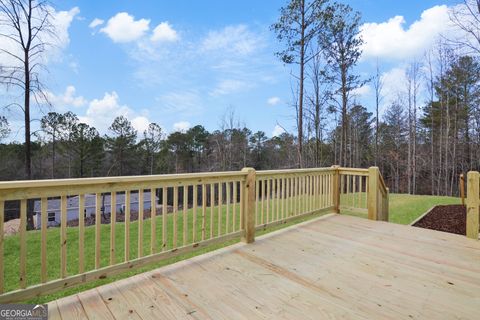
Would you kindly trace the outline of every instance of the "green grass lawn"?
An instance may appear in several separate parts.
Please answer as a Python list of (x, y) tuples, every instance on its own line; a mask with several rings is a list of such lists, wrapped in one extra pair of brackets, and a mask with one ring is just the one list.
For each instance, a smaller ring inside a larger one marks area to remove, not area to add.
[[(403, 224), (409, 224), (420, 216), (432, 207), (437, 205), (460, 204), (461, 202), (460, 198), (451, 197), (435, 196), (414, 195), (402, 194), (390, 194), (389, 201), (389, 221), (394, 223)], [(366, 217), (365, 212), (360, 212), (353, 210), (343, 210), (342, 213), (362, 217)]]
[[(408, 224), (435, 205), (446, 204), (460, 204), (460, 199), (451, 197), (415, 196), (400, 194), (390, 194), (390, 221), (395, 223)], [(193, 252), (166, 259), (142, 268), (90, 283), (81, 285), (27, 301), (31, 303), (42, 303), (89, 289), (104, 284), (163, 266), (217, 249), (238, 242), (238, 238), (226, 242), (199, 249)], [(6, 291), (18, 289), (19, 283), (19, 235), (5, 237), (5, 287)], [(40, 231), (29, 231), (27, 235), (27, 286), (40, 283), (40, 259), (41, 235)], [(48, 228), (47, 233), (47, 267), (49, 280), (59, 279), (60, 274), (60, 228)], [(68, 227), (67, 232), (67, 271), (70, 276), (78, 273), (78, 236), (79, 232), (77, 227)], [(86, 271), (94, 269), (95, 254), (95, 226), (85, 227), (85, 267)], [(109, 265), (110, 235), (110, 225), (101, 225), (101, 267)], [(125, 224), (117, 221), (115, 238), (116, 250), (116, 262), (122, 262), (124, 258), (124, 246)], [(138, 222), (132, 221), (130, 225), (130, 259), (138, 258)], [(143, 247), (144, 255), (150, 254), (150, 241), (151, 219), (144, 219), (144, 226)], [(188, 209), (187, 214), (187, 225), (188, 233), (186, 244), (193, 244), (193, 209)], [(173, 214), (168, 214), (167, 223), (167, 249), (173, 248)], [(176, 226), (178, 235), (177, 242), (178, 247), (183, 246), (183, 215), (180, 209)], [(157, 252), (161, 250), (162, 240), (162, 216), (158, 215), (156, 219)], [(197, 243), (202, 239), (202, 210), (200, 206), (197, 211), (197, 222), (195, 230)], [(309, 216), (257, 233), (259, 235), (289, 226), (293, 224), (313, 218), (318, 216)], [(227, 206), (223, 205), (220, 215), (221, 223), (221, 234), (226, 234)], [(360, 195), (359, 200), (346, 199), (342, 196), (342, 200), (347, 205), (365, 206), (364, 196)], [(213, 207), (213, 233), (214, 237), (218, 236), (218, 207)], [(207, 207), (205, 225), (206, 240), (210, 237), (211, 209)], [(365, 211), (343, 210), (344, 214), (366, 217)], [(240, 225), (240, 207), (237, 203), (235, 223), (237, 231)], [(229, 232), (232, 232), (233, 222), (233, 206), (230, 206), (229, 223)]]

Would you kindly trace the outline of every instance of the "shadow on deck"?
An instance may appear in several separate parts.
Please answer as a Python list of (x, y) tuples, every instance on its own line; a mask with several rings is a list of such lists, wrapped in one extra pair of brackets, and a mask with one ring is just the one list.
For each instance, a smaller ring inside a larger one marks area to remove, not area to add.
[(407, 226), (378, 222), (344, 215), (329, 215), (256, 238), (256, 242), (248, 245), (241, 243), (165, 267), (106, 285), (49, 303), (50, 318), (76, 319), (87, 318), (116, 319), (183, 319), (187, 318), (210, 319), (271, 319), (275, 318), (302, 319), (344, 318), (353, 319), (425, 319), (478, 318), (480, 309), (480, 243), (460, 236)]

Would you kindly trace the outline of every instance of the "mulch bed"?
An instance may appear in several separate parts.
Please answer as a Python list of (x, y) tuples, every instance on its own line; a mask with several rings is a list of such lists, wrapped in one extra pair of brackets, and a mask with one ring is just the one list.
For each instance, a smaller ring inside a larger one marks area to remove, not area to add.
[(466, 235), (466, 207), (462, 205), (440, 205), (435, 207), (425, 216), (420, 220), (414, 224), (415, 227), (419, 227), (429, 229), (446, 232), (462, 235)]

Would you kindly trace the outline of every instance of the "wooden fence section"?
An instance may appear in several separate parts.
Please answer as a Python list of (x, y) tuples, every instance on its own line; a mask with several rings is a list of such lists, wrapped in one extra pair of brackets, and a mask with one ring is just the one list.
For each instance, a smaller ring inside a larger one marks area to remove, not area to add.
[[(339, 208), (357, 208), (368, 210), (369, 219), (388, 220), (388, 191), (377, 168), (363, 169), (351, 169), (335, 167), (327, 168), (266, 171), (257, 171), (249, 167), (237, 172), (226, 172), (168, 175), (29, 181), (0, 182), (0, 303), (21, 301), (84, 283), (109, 277), (116, 274), (217, 243), (241, 237), (248, 244), (254, 241), (255, 231), (284, 223), (303, 216), (325, 212), (339, 212)], [(3, 227), (6, 206), (14, 203), (19, 207), (20, 226), (19, 235), (4, 237)], [(58, 203), (60, 214), (60, 227), (47, 229), (47, 219), (54, 203)], [(41, 213), (41, 231), (27, 231), (27, 219), (31, 218), (34, 209)], [(93, 219), (85, 216), (87, 198), (95, 200)], [(69, 222), (72, 201), (76, 203), (76, 223)], [(138, 200), (136, 210), (132, 209), (133, 198)], [(106, 214), (106, 205), (110, 205), (111, 213)], [(10, 261), (16, 261), (14, 269)], [(146, 194), (151, 198), (145, 202)], [(10, 267), (6, 269), (6, 258)]]
[(475, 171), (470, 171), (467, 175), (467, 192), (466, 211), (467, 209), (466, 218), (466, 236), (473, 239), (479, 239), (479, 217), (480, 195), (479, 191), (480, 187), (480, 176), (479, 172)]
[(331, 168), (318, 169), (283, 170), (271, 171), (259, 171), (256, 173), (255, 216), (257, 229), (267, 228), (269, 226), (285, 223), (292, 219), (325, 211), (333, 211), (334, 207), (333, 190), (333, 180), (336, 174), (336, 170)]
[(356, 212), (362, 212), (366, 214), (368, 210), (367, 206), (368, 202), (367, 191), (369, 184), (369, 173), (368, 169), (359, 169), (343, 168), (339, 170), (339, 181), (340, 203), (340, 210), (352, 210)]

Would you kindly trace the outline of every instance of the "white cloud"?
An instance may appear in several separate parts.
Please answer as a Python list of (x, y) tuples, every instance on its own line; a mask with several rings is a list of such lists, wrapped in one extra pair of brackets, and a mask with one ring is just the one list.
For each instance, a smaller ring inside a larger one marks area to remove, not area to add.
[(168, 22), (163, 22), (158, 25), (157, 25), (153, 31), (153, 35), (151, 36), (151, 40), (155, 42), (173, 42), (178, 41), (179, 37), (177, 33)]
[(278, 105), (281, 101), (282, 100), (278, 97), (275, 96), (270, 98), (267, 101), (267, 102), (269, 105), (274, 106)]
[[(79, 120), (95, 127), (100, 133), (107, 133), (108, 128), (116, 117), (120, 116), (124, 116), (130, 119), (135, 119), (135, 113), (126, 105), (120, 105), (118, 94), (114, 91), (110, 93), (105, 93), (103, 98), (90, 101), (85, 117), (80, 115)], [(141, 119), (137, 121), (136, 125), (141, 127), (143, 122)]]
[(190, 130), (191, 124), (187, 121), (179, 121), (181, 122), (174, 123), (173, 128), (174, 131), (181, 132), (186, 132), (189, 128)]
[(165, 94), (160, 96), (155, 99), (160, 105), (160, 107), (164, 112), (178, 115), (187, 116), (196, 115), (202, 110), (203, 106), (201, 95), (197, 91), (193, 90), (189, 90), (185, 91), (176, 91)]
[(76, 88), (70, 84), (66, 89), (64, 93), (59, 95), (56, 95), (50, 92), (47, 92), (47, 96), (50, 102), (53, 106), (58, 108), (62, 110), (67, 109), (70, 107), (76, 107), (76, 108), (85, 106), (89, 102), (82, 96), (76, 96)]
[(272, 133), (272, 137), (277, 137), (286, 132), (281, 126), (277, 125), (274, 128), (274, 129)]
[(201, 48), (205, 51), (233, 52), (234, 54), (247, 55), (253, 53), (256, 49), (262, 45), (261, 38), (257, 35), (249, 30), (246, 25), (238, 25), (234, 26), (228, 26), (219, 31), (210, 31), (206, 37), (202, 42)]
[(68, 11), (60, 11), (56, 12), (53, 8), (53, 15), (52, 13), (53, 19), (53, 24), (55, 28), (55, 37), (57, 45), (62, 49), (68, 46), (70, 40), (68, 31), (71, 24), (74, 18), (80, 13), (80, 9), (78, 7), (74, 7)]
[(356, 96), (364, 96), (370, 94), (371, 90), (371, 87), (368, 85), (364, 85), (364, 86), (357, 88), (352, 91), (352, 94)]
[(250, 87), (250, 85), (245, 82), (240, 80), (231, 79), (227, 79), (219, 82), (216, 86), (210, 93), (211, 96), (217, 96), (226, 95), (238, 92), (246, 89)]
[(137, 116), (131, 120), (132, 126), (137, 130), (139, 134), (142, 134), (148, 127), (150, 123), (149, 119), (147, 117), (143, 116)]
[(98, 18), (94, 18), (96, 19), (93, 19), (89, 25), (89, 28), (96, 28), (96, 27), (104, 24), (104, 20)]
[(134, 16), (130, 15), (126, 12), (120, 12), (108, 20), (107, 25), (103, 28), (100, 31), (108, 35), (114, 42), (121, 43), (125, 43), (137, 40), (141, 38), (149, 29), (150, 20), (144, 19), (135, 20)]
[(421, 15), (420, 19), (414, 22), (410, 26), (405, 27), (406, 22), (403, 16), (396, 16), (390, 19), (386, 22), (378, 23), (366, 23), (360, 27), (362, 37), (365, 42), (363, 49), (363, 56), (368, 59), (373, 57), (395, 59), (406, 59), (414, 57), (421, 54), (435, 42), (439, 35), (447, 31), (451, 25), (449, 18), (449, 8), (445, 5), (440, 5), (425, 10)]

